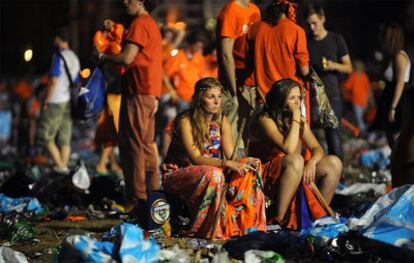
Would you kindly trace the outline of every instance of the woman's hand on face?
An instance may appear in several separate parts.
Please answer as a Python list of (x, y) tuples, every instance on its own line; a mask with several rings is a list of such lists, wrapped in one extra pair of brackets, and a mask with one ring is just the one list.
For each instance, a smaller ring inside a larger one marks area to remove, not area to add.
[(246, 163), (242, 163), (233, 161), (227, 161), (226, 163), (226, 167), (240, 175), (244, 175), (245, 174), (249, 171), (257, 171), (257, 169), (250, 165)]
[(300, 105), (295, 104), (297, 103), (292, 102), (288, 102), (287, 107), (288, 105), (289, 110), (292, 112), (293, 118), (297, 120), (300, 119), (301, 113), (300, 109)]
[(306, 184), (310, 184), (310, 183), (315, 181), (316, 167), (316, 162), (312, 160), (309, 160), (305, 165), (303, 172), (303, 180)]

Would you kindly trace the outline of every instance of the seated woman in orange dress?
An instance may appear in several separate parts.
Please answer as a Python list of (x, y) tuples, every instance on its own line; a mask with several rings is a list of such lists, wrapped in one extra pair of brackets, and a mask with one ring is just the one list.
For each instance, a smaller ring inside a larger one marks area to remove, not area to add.
[[(254, 158), (246, 158), (240, 161), (230, 160), (234, 149), (231, 128), (228, 119), (221, 113), (222, 85), (215, 78), (206, 78), (197, 81), (190, 109), (177, 116), (172, 128), (172, 139), (164, 166), (163, 184), (165, 191), (178, 197), (186, 204), (192, 220), (186, 235), (203, 238), (211, 238), (224, 239), (245, 234), (253, 230), (266, 230), (265, 207), (265, 201), (261, 186), (261, 164), (259, 160)], [(219, 206), (223, 188), (226, 182), (227, 171), (229, 171), (229, 181), (225, 199), (222, 208)], [(219, 222), (214, 234), (212, 234), (216, 215), (220, 211)]]
[[(286, 223), (290, 220), (288, 211), (294, 198), (302, 180), (304, 184), (304, 188), (312, 182), (316, 182), (319, 187), (324, 198), (329, 203), (333, 197), (342, 169), (342, 163), (338, 157), (331, 155), (325, 156), (322, 148), (305, 121), (301, 116), (300, 108), (302, 97), (299, 83), (290, 79), (283, 79), (274, 83), (266, 96), (266, 105), (262, 113), (258, 116), (254, 131), (251, 134), (260, 141), (252, 142), (250, 146), (250, 155), (261, 158), (263, 165), (264, 193), (273, 203), (268, 214), (268, 223)], [(312, 158), (306, 161), (302, 156), (302, 144), (306, 145), (312, 153)], [(312, 217), (321, 217), (320, 213), (316, 212)]]

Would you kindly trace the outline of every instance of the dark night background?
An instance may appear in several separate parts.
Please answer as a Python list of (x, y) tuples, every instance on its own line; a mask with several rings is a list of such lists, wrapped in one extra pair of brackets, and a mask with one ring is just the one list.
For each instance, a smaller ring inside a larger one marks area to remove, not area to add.
[[(0, 75), (4, 76), (19, 77), (35, 74), (44, 74), (48, 70), (52, 52), (53, 35), (57, 27), (64, 25), (69, 25), (72, 33), (72, 47), (80, 57), (83, 68), (90, 65), (89, 57), (92, 51), (92, 36), (106, 18), (110, 18), (128, 25), (128, 20), (121, 0), (0, 0)], [(301, 17), (303, 4), (312, 3), (319, 3), (325, 8), (328, 29), (339, 32), (343, 35), (350, 49), (352, 59), (358, 58), (367, 61), (371, 60), (375, 49), (378, 44), (377, 39), (379, 25), (386, 21), (395, 21), (401, 24), (405, 31), (406, 37), (406, 48), (413, 59), (414, 25), (414, 0), (407, 1), (397, 0), (339, 0), (311, 1), (301, 0), (298, 12), (299, 24), (303, 25)], [(206, 6), (206, 1), (184, 0), (159, 0), (160, 6), (154, 14), (159, 22), (163, 21), (164, 11), (167, 7), (176, 6), (181, 12), (181, 16), (193, 29), (203, 24), (208, 18), (203, 10)], [(28, 48), (33, 49), (33, 60), (26, 64), (23, 59), (23, 52)], [(215, 5), (213, 10), (217, 10), (227, 1), (219, 1), (207, 0), (209, 5)], [(266, 1), (255, 1), (261, 6), (265, 6)], [(209, 17), (213, 17), (217, 14), (212, 12)]]

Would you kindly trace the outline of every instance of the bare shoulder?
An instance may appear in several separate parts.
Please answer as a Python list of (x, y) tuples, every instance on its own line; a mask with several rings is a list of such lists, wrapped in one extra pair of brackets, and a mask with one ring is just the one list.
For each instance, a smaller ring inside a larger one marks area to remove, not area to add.
[(272, 126), (272, 127), (276, 125), (276, 124), (272, 118), (266, 114), (262, 114), (258, 116), (258, 122), (261, 126), (266, 127)]
[(191, 122), (189, 117), (187, 116), (182, 116), (176, 121), (178, 122), (177, 125), (178, 129), (182, 131), (183, 130), (191, 130)]
[(401, 50), (396, 56), (396, 62), (399, 63), (403, 64), (407, 64), (409, 63), (409, 59), (407, 54), (403, 51)]

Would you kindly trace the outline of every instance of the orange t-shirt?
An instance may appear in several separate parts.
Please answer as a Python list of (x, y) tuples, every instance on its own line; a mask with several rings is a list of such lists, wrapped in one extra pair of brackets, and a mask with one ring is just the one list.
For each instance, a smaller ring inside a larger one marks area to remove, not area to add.
[(218, 76), (218, 66), (217, 55), (215, 54), (209, 54), (205, 56), (206, 68), (205, 72), (203, 77), (210, 77), (217, 78)]
[(171, 55), (171, 53), (173, 49), (171, 44), (170, 43), (166, 43), (162, 46), (163, 54), (163, 60), (164, 64), (165, 62)]
[(29, 82), (28, 82), (24, 80), (19, 80), (21, 81), (18, 81), (15, 87), (15, 94), (20, 98), (25, 101), (29, 99), (32, 94), (33, 90), (33, 89)]
[(217, 49), (219, 61), (219, 77), (222, 82), (225, 81), (224, 72), (224, 67), (220, 58), (221, 56), (221, 38), (231, 38), (235, 40), (233, 50), (233, 54), (236, 70), (236, 78), (239, 85), (254, 85), (254, 79), (246, 79), (245, 66), (245, 56), (247, 45), (245, 37), (251, 26), (256, 22), (260, 20), (260, 9), (252, 3), (249, 3), (247, 7), (242, 7), (234, 0), (232, 0), (223, 7), (217, 19)]
[(361, 107), (366, 107), (370, 88), (370, 82), (368, 77), (366, 73), (362, 72), (352, 72), (349, 76), (347, 80), (341, 85), (343, 89), (347, 90), (348, 91), (349, 99), (352, 103)]
[(169, 58), (167, 60), (164, 67), (165, 73), (171, 80), (176, 90), (178, 96), (184, 100), (191, 101), (192, 96), (194, 92), (194, 88), (197, 81), (203, 77), (205, 72), (205, 60), (202, 54), (198, 53), (198, 52), (193, 55), (192, 59), (189, 59), (186, 54), (185, 50), (180, 49), (176, 56), (172, 56)]
[(297, 65), (304, 66), (309, 63), (309, 54), (307, 48), (306, 36), (304, 30), (289, 19), (281, 18), (278, 24), (273, 27), (264, 21), (260, 21), (252, 26), (247, 36), (250, 54), (248, 63), (254, 65), (254, 72), (256, 83), (265, 96), (270, 89), (273, 83), (278, 80), (285, 78), (290, 78), (301, 83), (296, 70)]
[(131, 94), (151, 95), (159, 97), (161, 93), (162, 79), (162, 40), (160, 31), (155, 21), (151, 16), (145, 14), (135, 18), (132, 22), (125, 38), (126, 43), (133, 43), (139, 46), (139, 50), (132, 63), (127, 66), (122, 81), (122, 85), (124, 92), (127, 91)]

